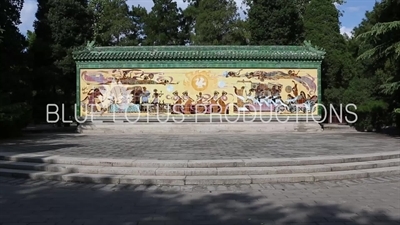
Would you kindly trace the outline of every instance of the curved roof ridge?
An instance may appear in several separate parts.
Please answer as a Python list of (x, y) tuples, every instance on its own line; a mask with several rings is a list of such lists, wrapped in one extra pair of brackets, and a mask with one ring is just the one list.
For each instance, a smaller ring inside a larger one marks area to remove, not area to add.
[(227, 45), (223, 46), (125, 46), (93, 47), (93, 45), (87, 46), (84, 50), (74, 52), (74, 59), (77, 61), (117, 61), (136, 60), (140, 61), (157, 60), (195, 60), (199, 61), (204, 60), (244, 60), (275, 60), (320, 61), (324, 58), (325, 52), (313, 47), (308, 43), (301, 46), (231, 46)]

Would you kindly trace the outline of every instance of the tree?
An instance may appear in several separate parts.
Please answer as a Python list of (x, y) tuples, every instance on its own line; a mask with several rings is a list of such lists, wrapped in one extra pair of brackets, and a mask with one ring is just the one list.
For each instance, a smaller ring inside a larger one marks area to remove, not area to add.
[(38, 0), (38, 8), (36, 14), (36, 19), (33, 26), (35, 35), (36, 37), (29, 49), (29, 53), (32, 67), (32, 82), (34, 95), (33, 98), (33, 116), (35, 120), (45, 120), (45, 108), (47, 103), (56, 103), (54, 84), (53, 61), (51, 46), (53, 42), (51, 29), (48, 20), (47, 15), (49, 11), (51, 0)]
[(244, 30), (246, 29), (245, 23), (240, 20), (237, 10), (236, 2), (233, 0), (204, 0), (200, 1), (189, 1), (190, 4), (184, 13), (192, 28), (191, 32), (192, 34), (191, 42), (197, 45), (217, 45), (240, 44), (246, 44), (246, 39)]
[(36, 94), (35, 98), (36, 118), (43, 120), (45, 116), (46, 105), (50, 103), (61, 104), (66, 104), (67, 115), (73, 115), (70, 107), (75, 101), (75, 95), (76, 73), (75, 64), (72, 58), (72, 51), (76, 48), (83, 45), (93, 38), (92, 23), (91, 13), (88, 9), (87, 1), (83, 0), (39, 0), (38, 11), (36, 14), (37, 18), (35, 22), (35, 39), (30, 51), (35, 61), (33, 69), (34, 82)]
[(378, 22), (372, 26), (369, 30), (362, 33), (357, 36), (357, 39), (362, 41), (363, 44), (373, 44), (373, 47), (359, 56), (358, 58), (362, 60), (373, 58), (395, 57), (396, 58), (400, 57), (400, 10), (397, 9), (400, 7), (400, 1), (394, 0), (384, 0), (381, 4), (381, 12), (379, 15)]
[[(297, 7), (301, 16), (304, 14), (307, 7), (310, 2), (310, 0), (294, 0)], [(345, 3), (345, 0), (332, 0), (332, 4), (339, 5), (341, 5)]]
[(31, 83), (25, 50), (27, 43), (23, 35), (19, 32), (18, 25), (21, 23), (20, 18), (20, 14), (23, 4), (23, 0), (0, 0), (0, 5), (2, 6), (2, 10), (0, 10), (0, 28), (1, 32), (0, 45), (0, 69), (1, 73), (0, 80), (0, 125), (1, 129), (0, 134), (0, 138), (7, 137), (16, 134), (30, 122), (30, 116), (31, 116), (29, 104), (31, 101), (32, 92), (31, 91)]
[[(395, 118), (398, 129), (400, 126), (400, 116), (394, 112), (396, 108), (400, 107), (400, 103), (398, 99), (400, 98), (400, 61), (399, 52), (400, 38), (399, 33), (400, 31), (398, 23), (400, 19), (400, 12), (399, 7), (400, 2), (392, 0), (385, 0), (376, 3), (372, 11), (366, 13), (366, 17), (359, 26), (354, 29), (355, 38), (351, 41), (352, 47), (353, 55), (358, 58), (358, 64), (362, 65), (362, 69), (363, 77), (375, 81), (371, 86), (371, 92), (370, 96), (373, 101), (366, 101), (362, 103), (367, 119), (363, 120), (365, 126), (373, 127), (379, 129), (382, 124), (392, 125)], [(380, 107), (375, 107), (378, 102)], [(392, 117), (393, 113), (396, 116)], [(379, 115), (378, 119), (376, 115)]]
[(34, 43), (36, 38), (36, 34), (33, 32), (29, 30), (27, 32), (26, 38), (27, 36), (28, 48), (32, 47), (32, 46)]
[(93, 29), (94, 31), (94, 36), (96, 44), (104, 46), (115, 45), (122, 45), (126, 42), (125, 38), (130, 35), (134, 32), (135, 26), (130, 17), (130, 13), (129, 8), (125, 0), (89, 0), (89, 6), (91, 10), (94, 17)]
[(3, 36), (2, 35), (4, 31), (5, 30), (0, 28), (0, 44), (2, 41)]
[(264, 0), (254, 0), (246, 2), (250, 8), (247, 13), (248, 15), (249, 30), (251, 34), (250, 44), (255, 45), (299, 45), (303, 40), (303, 24), (298, 7), (293, 0), (268, 1)]
[(131, 10), (129, 12), (129, 17), (133, 26), (131, 31), (127, 34), (125, 39), (124, 40), (124, 45), (136, 45), (140, 44), (144, 41), (145, 37), (144, 31), (145, 21), (145, 20), (147, 16), (147, 10), (143, 7), (139, 5), (140, 6), (132, 6)]
[(305, 39), (310, 41), (313, 44), (323, 48), (327, 53), (325, 58), (322, 63), (322, 87), (323, 93), (321, 93), (324, 101), (324, 103), (330, 103), (338, 105), (342, 103), (343, 94), (355, 72), (353, 66), (354, 60), (348, 51), (348, 47), (344, 37), (340, 33), (339, 11), (336, 8), (332, 3), (332, 0), (313, 0), (307, 5), (304, 16)]
[(153, 0), (154, 5), (151, 11), (145, 19), (144, 32), (146, 36), (145, 45), (180, 45), (185, 44), (184, 40), (180, 40), (180, 30), (181, 15), (179, 14), (180, 10), (177, 6), (177, 2), (170, 0)]

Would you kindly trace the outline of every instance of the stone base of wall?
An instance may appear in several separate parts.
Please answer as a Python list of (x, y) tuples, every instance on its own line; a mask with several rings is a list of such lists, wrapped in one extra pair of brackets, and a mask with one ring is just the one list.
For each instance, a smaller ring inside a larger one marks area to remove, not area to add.
[(243, 135), (254, 134), (259, 134), (262, 138), (264, 133), (289, 132), (320, 132), (323, 130), (320, 124), (315, 122), (296, 122), (290, 121), (285, 123), (281, 122), (274, 121), (270, 122), (240, 122), (234, 123), (222, 122), (218, 123), (194, 122), (172, 123), (173, 122), (163, 123), (155, 123), (157, 122), (149, 123), (144, 122), (130, 123), (105, 123), (97, 122), (81, 124), (78, 129), (80, 133), (95, 134), (114, 134), (129, 133), (133, 134), (138, 133), (147, 133), (151, 134), (160, 133), (191, 134), (196, 135), (194, 134), (206, 133), (208, 134), (213, 133), (217, 134), (219, 133), (223, 134), (228, 133), (243, 133)]
[(150, 123), (181, 123), (185, 122), (206, 123), (231, 123), (254, 122), (259, 122), (263, 123), (278, 122), (282, 123), (289, 122), (309, 122), (318, 123), (322, 122), (321, 120), (321, 116), (315, 115), (300, 115), (296, 116), (282, 115), (227, 115), (220, 114), (208, 115), (185, 115), (181, 114), (171, 115), (161, 115), (157, 116), (153, 115), (145, 115), (140, 116), (96, 116), (90, 117), (92, 116), (78, 118), (78, 121), (82, 121), (83, 124), (88, 122), (97, 124), (102, 123), (122, 123), (126, 124), (143, 123), (141, 122)]

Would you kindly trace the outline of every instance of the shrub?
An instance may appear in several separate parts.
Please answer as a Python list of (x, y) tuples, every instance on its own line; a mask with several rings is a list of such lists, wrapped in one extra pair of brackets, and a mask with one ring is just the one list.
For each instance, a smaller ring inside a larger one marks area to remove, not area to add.
[(0, 134), (0, 138), (7, 138), (17, 136), (21, 134), (22, 129), (28, 125), (31, 120), (31, 107), (26, 103), (15, 103), (7, 105), (0, 107), (0, 126), (1, 130)]

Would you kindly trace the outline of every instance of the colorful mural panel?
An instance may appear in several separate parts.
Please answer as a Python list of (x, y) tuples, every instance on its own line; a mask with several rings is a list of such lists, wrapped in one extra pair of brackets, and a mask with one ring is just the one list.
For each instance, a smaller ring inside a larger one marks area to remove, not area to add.
[(248, 113), (277, 113), (284, 114), (307, 113), (318, 114), (315, 105), (318, 99), (318, 81), (316, 69), (305, 69), (299, 70), (285, 69), (160, 69), (80, 69), (80, 84), (81, 116), (91, 112), (97, 115), (110, 115), (118, 113), (129, 113), (133, 114), (141, 112), (156, 113), (177, 113), (192, 114), (223, 113), (227, 114)]

